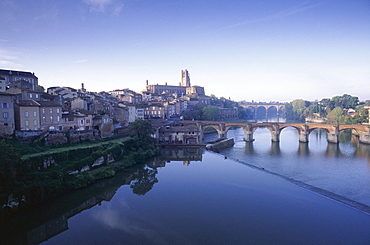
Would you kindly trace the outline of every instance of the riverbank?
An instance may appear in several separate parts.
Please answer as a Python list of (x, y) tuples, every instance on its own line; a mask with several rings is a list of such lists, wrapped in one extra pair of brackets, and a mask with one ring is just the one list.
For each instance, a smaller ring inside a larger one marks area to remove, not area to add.
[(9, 217), (15, 214), (20, 210), (25, 209), (30, 206), (38, 204), (62, 194), (83, 188), (99, 180), (112, 177), (119, 172), (138, 163), (144, 162), (158, 154), (159, 150), (158, 146), (151, 140), (144, 142), (139, 139), (128, 137), (118, 139), (113, 139), (109, 141), (51, 149), (47, 151), (32, 154), (28, 154), (20, 157), (15, 154), (13, 160), (5, 159), (1, 166), (5, 168), (13, 169), (13, 174), (2, 180), (1, 185), (2, 190), (0, 208), (0, 217)]

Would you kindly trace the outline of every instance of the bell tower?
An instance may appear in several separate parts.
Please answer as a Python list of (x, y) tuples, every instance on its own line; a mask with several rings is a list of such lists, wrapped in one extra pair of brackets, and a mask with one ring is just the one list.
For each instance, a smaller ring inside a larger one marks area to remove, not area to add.
[(191, 87), (189, 73), (185, 68), (185, 70), (181, 70), (181, 81), (180, 85), (186, 87)]

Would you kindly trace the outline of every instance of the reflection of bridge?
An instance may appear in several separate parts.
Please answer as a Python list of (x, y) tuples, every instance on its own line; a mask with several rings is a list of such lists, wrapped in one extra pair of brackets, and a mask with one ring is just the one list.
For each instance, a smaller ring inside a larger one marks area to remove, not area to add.
[(281, 103), (271, 104), (273, 103), (268, 103), (264, 104), (260, 103), (254, 104), (250, 103), (252, 104), (240, 104), (241, 107), (245, 108), (247, 112), (250, 111), (250, 113), (253, 113), (253, 119), (256, 120), (257, 120), (258, 109), (263, 108), (265, 111), (265, 116), (267, 122), (269, 113), (273, 112), (276, 113), (277, 118), (278, 118), (282, 115), (285, 104)]
[(360, 143), (370, 144), (370, 125), (345, 125), (323, 124), (297, 123), (261, 123), (239, 122), (228, 122), (222, 121), (218, 122), (214, 121), (180, 121), (181, 126), (196, 125), (199, 129), (199, 143), (203, 138), (204, 130), (207, 128), (212, 128), (216, 130), (219, 138), (226, 137), (228, 130), (234, 127), (238, 127), (242, 128), (245, 134), (245, 141), (249, 142), (254, 140), (253, 137), (253, 133), (259, 128), (266, 128), (270, 131), (271, 135), (271, 140), (274, 142), (278, 142), (280, 139), (280, 134), (282, 130), (288, 127), (293, 127), (298, 131), (299, 135), (299, 142), (308, 142), (309, 135), (313, 130), (317, 129), (321, 129), (325, 130), (327, 134), (327, 138), (328, 142), (333, 143), (339, 143), (339, 137), (342, 132), (347, 129), (351, 129), (359, 138)]

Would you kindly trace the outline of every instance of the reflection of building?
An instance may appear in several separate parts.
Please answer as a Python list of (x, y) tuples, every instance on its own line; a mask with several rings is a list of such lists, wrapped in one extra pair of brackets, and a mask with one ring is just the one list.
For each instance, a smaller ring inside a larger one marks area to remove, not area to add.
[(36, 227), (27, 233), (27, 244), (38, 244), (68, 229), (68, 221), (67, 216), (63, 215), (55, 219), (49, 221), (37, 227)]
[(183, 161), (184, 165), (189, 165), (191, 160), (192, 161), (202, 161), (202, 157), (203, 151), (201, 148), (193, 148), (173, 147), (166, 147), (161, 149), (161, 157), (166, 161)]

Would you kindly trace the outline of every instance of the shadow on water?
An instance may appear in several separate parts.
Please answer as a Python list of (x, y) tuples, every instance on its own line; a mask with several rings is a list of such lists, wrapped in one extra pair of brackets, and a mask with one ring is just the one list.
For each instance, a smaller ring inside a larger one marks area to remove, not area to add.
[(159, 157), (146, 164), (137, 165), (122, 172), (109, 179), (101, 180), (85, 188), (64, 195), (24, 211), (18, 215), (9, 220), (0, 220), (0, 235), (1, 239), (0, 244), (38, 244), (69, 229), (67, 220), (79, 213), (100, 204), (104, 201), (110, 201), (116, 193), (119, 188), (124, 185), (129, 185), (135, 195), (144, 195), (151, 190), (158, 181), (157, 176), (157, 167), (164, 167), (168, 161), (183, 161), (183, 164), (188, 165), (193, 161), (202, 161), (202, 156), (203, 150), (199, 148), (163, 148)]
[[(232, 132), (226, 136), (232, 137), (239, 146), (240, 147), (244, 148), (244, 155), (257, 155), (265, 153), (271, 156), (280, 156), (285, 153), (286, 154), (301, 156), (310, 156), (313, 154), (317, 154), (328, 157), (339, 158), (349, 157), (366, 158), (370, 161), (370, 145), (361, 144), (357, 137), (352, 136), (350, 132), (345, 132), (340, 135), (339, 144), (329, 143), (327, 141), (326, 132), (322, 130), (315, 130), (311, 133), (309, 142), (305, 143), (298, 140), (298, 134), (293, 137), (289, 134), (288, 139), (284, 139), (285, 135), (281, 135), (281, 142), (272, 142), (268, 131), (260, 133), (260, 135), (256, 135), (257, 141), (249, 142), (244, 141), (244, 134), (241, 129), (235, 129), (240, 131)], [(228, 153), (228, 148), (222, 152)], [(265, 147), (269, 147), (267, 152)]]
[(159, 181), (156, 178), (157, 170), (149, 168), (145, 165), (137, 165), (124, 172), (117, 174), (115, 177), (99, 181), (90, 186), (61, 196), (53, 200), (41, 204), (36, 207), (28, 209), (10, 220), (0, 222), (1, 229), (0, 236), (2, 239), (0, 244), (38, 244), (68, 229), (68, 219), (85, 210), (101, 204), (104, 201), (110, 201), (116, 193), (117, 189), (123, 185), (130, 185), (133, 192), (138, 195), (142, 195), (151, 190), (154, 184)]

